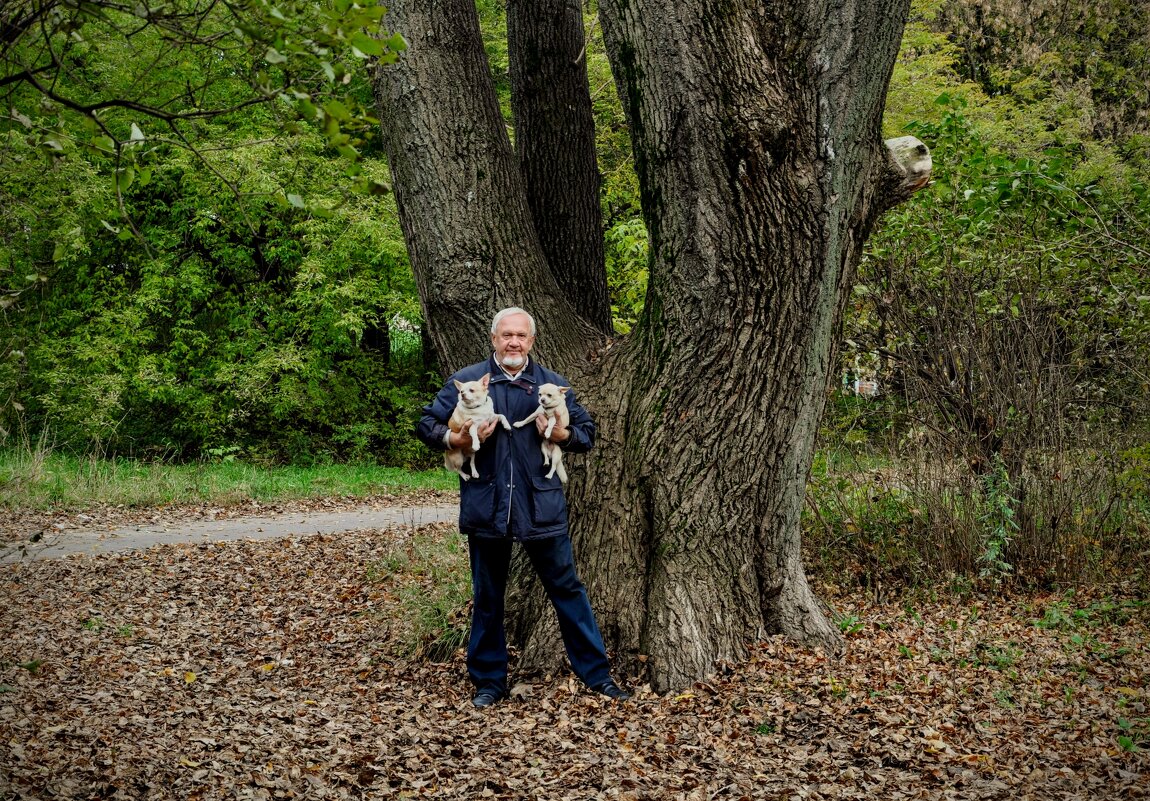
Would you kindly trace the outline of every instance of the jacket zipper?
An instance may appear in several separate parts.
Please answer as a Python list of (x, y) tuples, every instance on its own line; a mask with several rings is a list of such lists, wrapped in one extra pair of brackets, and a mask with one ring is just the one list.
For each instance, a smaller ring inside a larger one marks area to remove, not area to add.
[[(507, 535), (510, 537), (514, 535), (511, 529), (512, 506), (514, 501), (514, 472), (513, 459), (509, 459), (509, 468), (510, 474), (509, 479), (508, 510), (506, 523)], [(510, 432), (503, 432), (506, 434), (510, 434)], [(510, 443), (508, 443), (509, 449), (510, 452)]]
[[(507, 536), (513, 538), (513, 533), (511, 529), (512, 509), (514, 498), (514, 449), (509, 440), (507, 446), (509, 474), (508, 493), (508, 508), (505, 526), (507, 532)], [(505, 386), (502, 391), (504, 408), (509, 408), (509, 394), (508, 390)], [(511, 431), (501, 432), (510, 438), (512, 433)]]

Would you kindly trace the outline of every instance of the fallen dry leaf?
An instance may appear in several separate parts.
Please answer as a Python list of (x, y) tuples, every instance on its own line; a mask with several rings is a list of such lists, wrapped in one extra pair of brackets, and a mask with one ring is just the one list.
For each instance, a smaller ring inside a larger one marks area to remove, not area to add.
[[(1130, 597), (1042, 596), (872, 604), (863, 595), (838, 595), (835, 605), (866, 623), (840, 659), (769, 637), (740, 665), (721, 665), (710, 680), (661, 697), (640, 686), (633, 701), (615, 706), (589, 694), (567, 675), (523, 681), (511, 699), (483, 713), (472, 708), (461, 656), (436, 664), (404, 657), (396, 642), (403, 589), (430, 579), (391, 572), (385, 580), (368, 577), (416, 532), (397, 529), (285, 540), (156, 547), (142, 552), (30, 562), (0, 569), (0, 799), (598, 799), (707, 801), (721, 799), (1134, 799), (1148, 796), (1150, 666), (1146, 607)], [(459, 537), (447, 525), (418, 531), (421, 537)], [(1094, 609), (1084, 624), (1068, 612)]]

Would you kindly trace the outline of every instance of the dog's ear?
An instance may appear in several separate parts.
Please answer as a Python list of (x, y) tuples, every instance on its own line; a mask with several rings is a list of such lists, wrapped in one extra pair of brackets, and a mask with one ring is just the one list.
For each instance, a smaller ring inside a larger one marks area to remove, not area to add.
[(570, 390), (569, 386), (565, 387), (558, 387), (559, 392), (564, 395)]
[(463, 390), (464, 384), (458, 380), (454, 378), (453, 382), (458, 392)]
[(486, 373), (481, 377), (480, 381), (482, 385), (485, 389), (488, 388), (490, 379), (490, 373)]

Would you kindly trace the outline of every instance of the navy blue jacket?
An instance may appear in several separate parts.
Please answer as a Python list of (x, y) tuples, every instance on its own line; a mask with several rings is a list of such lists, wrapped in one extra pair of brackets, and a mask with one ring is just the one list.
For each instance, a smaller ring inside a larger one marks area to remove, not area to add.
[[(548, 480), (540, 447), (542, 440), (533, 421), (529, 425), (506, 432), (499, 424), (477, 453), (476, 466), (480, 477), (460, 482), (460, 529), (465, 534), (483, 537), (512, 537), (518, 540), (552, 537), (566, 534), (568, 529), (567, 508), (562, 484), (557, 475)], [(529, 359), (527, 366), (514, 383), (503, 373), (492, 356), (487, 361), (470, 365), (453, 375), (431, 403), (425, 406), (416, 430), (417, 437), (434, 450), (444, 452), (447, 424), (459, 398), (454, 379), (462, 382), (479, 380), (485, 372), (491, 375), (489, 392), (496, 412), (505, 415), (510, 425), (523, 420), (536, 410), (539, 403), (537, 388), (542, 383), (570, 386), (566, 379)], [(570, 438), (560, 446), (564, 452), (579, 453), (589, 451), (594, 445), (596, 427), (589, 413), (577, 402), (573, 390), (565, 394), (570, 418)]]

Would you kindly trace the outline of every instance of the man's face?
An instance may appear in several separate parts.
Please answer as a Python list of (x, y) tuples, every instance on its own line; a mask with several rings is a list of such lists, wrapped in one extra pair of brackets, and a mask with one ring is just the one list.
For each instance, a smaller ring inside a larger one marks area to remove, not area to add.
[(517, 370), (524, 366), (535, 339), (530, 333), (530, 323), (527, 317), (521, 314), (511, 314), (500, 320), (492, 337), (492, 344), (499, 364), (511, 370)]

